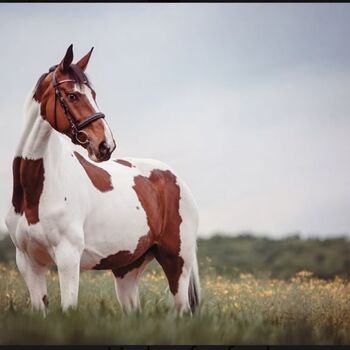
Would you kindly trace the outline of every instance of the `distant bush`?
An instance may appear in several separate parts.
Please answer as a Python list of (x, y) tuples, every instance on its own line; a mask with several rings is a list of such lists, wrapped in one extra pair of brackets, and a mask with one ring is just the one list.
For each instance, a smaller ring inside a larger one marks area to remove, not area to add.
[(0, 237), (4, 237), (4, 238), (0, 240), (0, 262), (11, 262), (15, 261), (15, 247), (9, 235), (7, 234), (5, 235), (0, 235)]

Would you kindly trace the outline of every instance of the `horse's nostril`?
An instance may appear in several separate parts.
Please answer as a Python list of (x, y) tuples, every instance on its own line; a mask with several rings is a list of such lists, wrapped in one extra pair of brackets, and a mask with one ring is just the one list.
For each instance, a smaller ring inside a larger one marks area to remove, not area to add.
[(108, 154), (109, 150), (109, 148), (106, 142), (104, 142), (104, 141), (100, 143), (99, 147), (99, 151), (102, 156), (104, 156)]

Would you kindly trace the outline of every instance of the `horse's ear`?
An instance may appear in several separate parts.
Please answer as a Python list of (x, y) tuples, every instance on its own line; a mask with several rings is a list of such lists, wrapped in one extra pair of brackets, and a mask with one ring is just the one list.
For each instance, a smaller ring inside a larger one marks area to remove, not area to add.
[(68, 48), (65, 55), (60, 64), (59, 67), (63, 72), (66, 72), (71, 64), (73, 60), (73, 44), (71, 44)]
[(84, 72), (89, 62), (92, 52), (94, 48), (93, 46), (90, 51), (77, 62), (76, 65), (78, 65)]

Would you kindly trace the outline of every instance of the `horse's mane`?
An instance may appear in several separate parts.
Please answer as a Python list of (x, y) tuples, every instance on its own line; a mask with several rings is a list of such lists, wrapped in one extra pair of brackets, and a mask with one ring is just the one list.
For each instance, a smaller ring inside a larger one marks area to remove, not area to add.
[(41, 75), (36, 84), (33, 90), (33, 97), (35, 98), (36, 95), (38, 90), (40, 87), (42, 82), (46, 77), (49, 73), (45, 73)]

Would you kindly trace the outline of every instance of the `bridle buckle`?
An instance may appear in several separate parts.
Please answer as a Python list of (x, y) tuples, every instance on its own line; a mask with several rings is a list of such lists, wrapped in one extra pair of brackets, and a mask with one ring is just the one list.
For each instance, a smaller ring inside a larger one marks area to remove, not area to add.
[[(75, 138), (79, 144), (84, 145), (88, 143), (89, 143), (89, 141), (87, 133), (85, 131), (79, 130), (81, 131), (76, 131), (75, 134)], [(82, 135), (82, 139), (81, 137)]]

